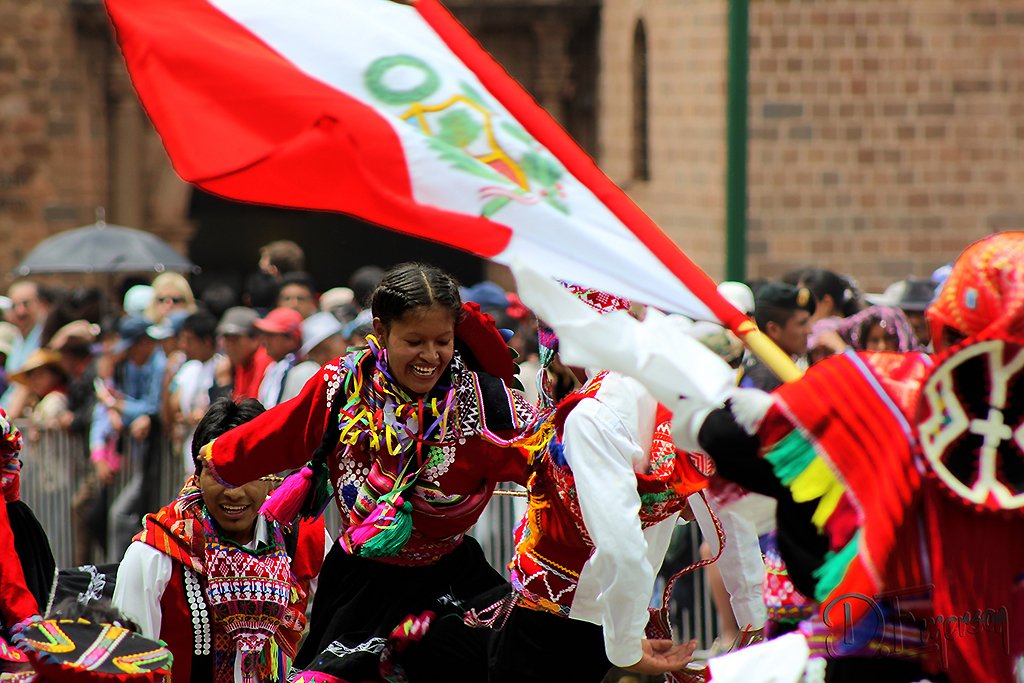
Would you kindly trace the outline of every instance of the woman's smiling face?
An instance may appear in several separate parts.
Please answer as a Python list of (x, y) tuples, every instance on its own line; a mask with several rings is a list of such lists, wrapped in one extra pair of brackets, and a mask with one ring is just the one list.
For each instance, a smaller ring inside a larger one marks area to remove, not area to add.
[(204, 467), (198, 479), (204, 502), (209, 513), (219, 528), (224, 537), (243, 545), (252, 540), (259, 509), (270, 491), (270, 483), (263, 480), (255, 480), (236, 488), (229, 489), (220, 484)]
[(412, 309), (386, 327), (379, 319), (374, 319), (375, 334), (388, 353), (388, 365), (394, 379), (402, 386), (416, 396), (421, 396), (429, 392), (436, 384), (453, 357), (455, 321), (451, 311), (439, 305)]

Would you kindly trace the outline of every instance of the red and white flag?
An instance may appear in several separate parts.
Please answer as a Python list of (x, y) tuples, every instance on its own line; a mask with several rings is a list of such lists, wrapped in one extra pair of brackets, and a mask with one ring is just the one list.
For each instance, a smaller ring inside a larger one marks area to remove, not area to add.
[(594, 163), (555, 121), (515, 82), (435, 0), (399, 4), (390, 0), (105, 0), (134, 84), (180, 176), (208, 191), (241, 201), (347, 213), (387, 228), (454, 246), (503, 264), (522, 260), (541, 272), (699, 318), (719, 320), (734, 328), (745, 318), (718, 294), (713, 283)]

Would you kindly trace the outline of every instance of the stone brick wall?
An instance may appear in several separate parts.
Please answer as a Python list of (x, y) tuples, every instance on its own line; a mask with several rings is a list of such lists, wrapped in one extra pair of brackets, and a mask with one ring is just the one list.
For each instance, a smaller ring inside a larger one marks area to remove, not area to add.
[[(908, 273), (924, 274), (954, 256), (967, 242), (994, 229), (1024, 226), (1024, 118), (1024, 0), (860, 0), (856, 2), (752, 0), (750, 21), (749, 276), (774, 276), (811, 262), (854, 274), (866, 289), (877, 289)], [(603, 168), (712, 276), (721, 278), (724, 268), (727, 0), (603, 0), (599, 29), (580, 29), (593, 20), (591, 3), (535, 2), (478, 12), (474, 2), (456, 0), (460, 15), (597, 157)], [(0, 273), (7, 274), (30, 247), (53, 232), (93, 221), (95, 206), (106, 205), (109, 220), (152, 229), (184, 251), (193, 233), (188, 214), (191, 192), (175, 178), (127, 83), (98, 0), (0, 0), (0, 26), (17, 28), (0, 34), (0, 241)], [(642, 20), (647, 41), (649, 172), (645, 179), (634, 174), (633, 49), (637, 22)], [(530, 35), (494, 35), (490, 19), (498, 11), (513, 12)], [(591, 108), (593, 89), (598, 94), (597, 115)]]
[(870, 290), (910, 273), (925, 275), (958, 253), (969, 241), (994, 230), (1024, 226), (1024, 124), (1024, 3), (1019, 0), (896, 2), (889, 0), (855, 2), (753, 2), (751, 6), (750, 133), (750, 267), (754, 275), (773, 275), (810, 261), (854, 274)]
[(107, 221), (151, 230), (184, 252), (190, 233), (184, 204), (175, 202), (178, 182), (136, 99), (113, 41), (101, 3), (96, 0), (0, 0), (0, 26), (17, 29), (0, 32), (0, 243), (0, 275), (7, 276), (33, 246), (54, 233), (95, 221), (97, 207), (105, 207)]
[[(877, 289), (909, 273), (925, 275), (957, 254), (969, 241), (994, 230), (1024, 226), (1024, 123), (1024, 3), (1020, 0), (927, 0), (861, 0), (857, 2), (752, 0), (750, 17), (749, 276), (771, 278), (810, 262), (853, 274), (866, 289)], [(602, 165), (712, 277), (721, 277), (723, 261), (727, 2), (721, 1), (606, 0), (603, 15), (600, 132)], [(631, 181), (630, 47), (635, 21), (645, 18), (649, 41), (652, 173), (649, 182)]]
[(0, 4), (0, 27), (19, 27), (17, 31), (6, 30), (0, 34), (0, 239), (6, 246), (0, 253), (0, 271), (8, 272), (31, 246), (54, 231), (90, 221), (94, 206), (102, 203), (105, 190), (105, 127), (95, 125), (105, 103), (97, 93), (105, 77), (88, 56), (93, 46), (79, 40), (67, 0), (36, 2), (8, 0)]
[[(602, 14), (598, 128), (599, 132), (598, 158), (604, 170), (703, 268), (714, 277), (720, 277), (724, 268), (725, 81), (727, 51), (727, 3), (714, 0), (606, 0)], [(638, 20), (643, 22), (648, 51), (649, 180), (634, 177), (633, 67), (634, 37)]]

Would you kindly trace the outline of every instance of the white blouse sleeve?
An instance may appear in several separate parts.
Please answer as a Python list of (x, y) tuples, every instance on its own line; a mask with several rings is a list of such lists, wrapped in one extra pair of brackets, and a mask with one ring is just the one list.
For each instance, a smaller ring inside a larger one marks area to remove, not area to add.
[(142, 635), (149, 638), (159, 638), (162, 620), (161, 599), (172, 576), (173, 562), (167, 555), (142, 542), (134, 542), (129, 545), (119, 567), (112, 602), (114, 606), (128, 618), (137, 624)]
[(639, 518), (640, 502), (632, 463), (643, 459), (644, 451), (617, 414), (597, 400), (584, 399), (574, 408), (566, 420), (563, 433), (566, 459), (573, 473), (585, 526), (596, 548), (585, 569), (600, 583), (598, 599), (607, 657), (611, 663), (620, 667), (636, 664), (642, 657), (641, 642), (648, 619), (648, 608), (655, 570), (647, 559), (647, 545)]

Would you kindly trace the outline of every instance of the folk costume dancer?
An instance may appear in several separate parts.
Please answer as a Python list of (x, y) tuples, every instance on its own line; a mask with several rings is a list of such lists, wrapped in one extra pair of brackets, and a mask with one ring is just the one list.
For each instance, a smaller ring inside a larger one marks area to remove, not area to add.
[[(719, 628), (718, 636), (704, 655), (708, 656), (741, 648), (763, 639), (764, 628), (769, 616), (769, 607), (776, 609), (782, 602), (769, 597), (778, 595), (778, 572), (766, 572), (761, 543), (774, 531), (775, 501), (753, 493), (715, 473), (713, 461), (704, 454), (690, 454), (696, 459), (698, 470), (709, 473), (705, 506), (697, 495), (691, 496), (690, 507), (707, 545), (701, 552), (706, 557), (721, 556), (706, 572), (719, 572), (720, 593), (716, 594), (716, 578), (708, 576), (718, 616)], [(735, 383), (742, 377), (743, 344), (732, 332), (716, 323), (701, 321), (686, 327), (687, 332), (736, 370)], [(719, 285), (719, 291), (742, 311), (753, 311), (754, 298), (748, 287), (739, 283), (727, 282)], [(716, 515), (728, 541), (724, 548), (720, 548), (712, 512)]]
[[(490, 679), (493, 683), (560, 680), (601, 682), (613, 665), (638, 673), (659, 674), (685, 667), (697, 643), (674, 645), (671, 640), (649, 640), (644, 637), (656, 573), (662, 562), (678, 518), (689, 494), (706, 487), (706, 479), (671, 442), (669, 415), (639, 383), (616, 373), (597, 372), (587, 379), (582, 369), (569, 369), (555, 362), (558, 340), (543, 324), (540, 329), (542, 373), (550, 369), (562, 375), (562, 381), (540, 381), (542, 400), (553, 407), (536, 427), (541, 446), (531, 460), (528, 509), (515, 531), (516, 552), (509, 565), (513, 590), (512, 603), (494, 607), (487, 620), (499, 628), (493, 648)], [(629, 309), (629, 301), (600, 292), (570, 285), (574, 294), (599, 311)], [(566, 372), (574, 372), (583, 385), (567, 395), (549, 395), (557, 387), (573, 384)]]
[(204, 471), (198, 456), (199, 446), (265, 412), (257, 400), (248, 398), (237, 404), (225, 398), (216, 401), (197, 425), (192, 448), (197, 467), (175, 501), (145, 518), (143, 531), (135, 537), (119, 567), (112, 603), (137, 624), (145, 637), (164, 639), (174, 656), (174, 677), (181, 680), (222, 682), (285, 681), (306, 623), (306, 607), (328, 543), (322, 523), (301, 527), (292, 538), (286, 538), (280, 527), (257, 513), (273, 484), (269, 477), (227, 490)]
[[(4, 638), (25, 624), (26, 620), (39, 614), (39, 605), (45, 605), (55, 574), (55, 563), (45, 533), (29, 507), (20, 498), (20, 491), (22, 435), (4, 411), (0, 408), (0, 489), (3, 493), (3, 503), (0, 507), (0, 660), (5, 656)], [(16, 654), (12, 654), (14, 661), (22, 660)]]
[[(221, 481), (239, 481), (299, 465), (315, 451), (313, 459), (270, 498), (271, 511), (286, 519), (297, 513), (319, 515), (332, 493), (342, 517), (338, 540), (325, 562), (307, 639), (296, 661), (300, 681), (381, 680), (380, 662), (392, 631), (407, 618), (502, 587), (504, 579), (488, 565), (477, 543), (466, 534), (490, 499), (496, 482), (525, 482), (526, 456), (510, 442), (533, 420), (534, 410), (513, 390), (515, 366), (501, 333), (474, 305), (462, 306), (456, 280), (438, 268), (422, 264), (403, 264), (390, 269), (372, 297), (374, 333), (368, 347), (332, 361), (313, 377), (298, 396), (245, 425), (224, 435), (205, 448), (206, 466)], [(426, 639), (402, 653), (402, 664), (411, 681), (480, 681), (486, 679), (486, 632), (467, 627), (458, 619), (442, 619), (431, 625)]]
[[(1024, 544), (1018, 543), (1024, 528), (1024, 446), (1021, 439), (1024, 405), (1020, 391), (1024, 377), (1024, 232), (1003, 232), (971, 244), (957, 260), (936, 301), (927, 309), (937, 353), (845, 353), (815, 364), (804, 377), (769, 394), (740, 389), (722, 405), (693, 390), (691, 369), (675, 366), (675, 392), (673, 434), (679, 447), (704, 449), (715, 459), (721, 474), (777, 497), (781, 550), (795, 584), (819, 600), (819, 612), (795, 634), (725, 657), (758, 657), (759, 648), (802, 646), (802, 652), (832, 658), (830, 680), (865, 680), (868, 675), (887, 681), (949, 680), (958, 683), (1002, 683), (1020, 675), (1024, 642), (1010, 626), (1024, 617)], [(637, 352), (619, 369), (639, 376), (660, 395), (668, 370), (652, 376)], [(715, 680), (752, 680), (749, 669), (728, 676), (710, 663)], [(641, 334), (635, 329), (622, 331), (628, 341)], [(582, 334), (571, 343), (588, 345)], [(596, 334), (591, 324), (576, 326)]]

